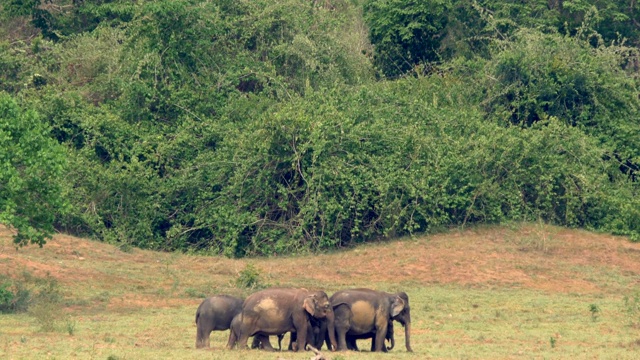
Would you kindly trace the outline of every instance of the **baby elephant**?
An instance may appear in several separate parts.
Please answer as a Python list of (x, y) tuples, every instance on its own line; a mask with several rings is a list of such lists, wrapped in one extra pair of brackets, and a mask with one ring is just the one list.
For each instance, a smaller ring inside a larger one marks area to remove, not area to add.
[[(349, 350), (360, 351), (356, 344), (356, 340), (363, 339), (372, 339), (371, 346), (371, 352), (375, 351), (375, 333), (368, 333), (368, 334), (353, 336), (347, 335), (346, 337), (347, 349)], [(383, 352), (387, 352), (393, 349), (395, 345), (393, 321), (389, 321), (387, 328), (387, 332), (385, 340), (390, 342), (390, 346), (383, 346), (382, 349)]]
[[(227, 348), (232, 349), (236, 347), (240, 336), (241, 314), (237, 314), (233, 319), (230, 326), (230, 333)], [(270, 343), (269, 336), (262, 334), (256, 334), (253, 338), (251, 349), (260, 349), (268, 351), (275, 351), (275, 350)], [(277, 349), (282, 351), (281, 344), (284, 334), (277, 334), (279, 349)]]
[(199, 306), (196, 312), (195, 320), (197, 327), (196, 348), (208, 348), (210, 345), (210, 333), (213, 331), (220, 331), (230, 329), (231, 323), (234, 317), (242, 312), (243, 299), (227, 295), (215, 295), (204, 300)]

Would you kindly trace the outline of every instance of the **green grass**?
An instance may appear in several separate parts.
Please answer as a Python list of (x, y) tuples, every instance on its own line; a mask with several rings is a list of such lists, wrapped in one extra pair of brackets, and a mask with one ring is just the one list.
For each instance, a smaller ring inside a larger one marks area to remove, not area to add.
[[(403, 327), (396, 326), (396, 348), (389, 354), (354, 353), (350, 352), (330, 355), (347, 359), (432, 358), (567, 358), (634, 359), (640, 350), (640, 332), (629, 321), (628, 307), (620, 295), (594, 295), (554, 294), (519, 289), (471, 288), (455, 286), (432, 286), (409, 289), (413, 322), (412, 346), (415, 352), (411, 354), (405, 352)], [(194, 350), (195, 326), (193, 322), (194, 306), (162, 309), (140, 309), (129, 312), (108, 312), (85, 315), (80, 312), (71, 314), (74, 331), (73, 336), (63, 329), (52, 333), (43, 333), (33, 318), (26, 314), (4, 315), (0, 318), (0, 354), (2, 358), (22, 359), (45, 358), (53, 359), (82, 358), (106, 358), (111, 355), (121, 359), (152, 359), (157, 358), (194, 359), (203, 357), (217, 359), (274, 359), (276, 355), (258, 351), (223, 351), (228, 332), (214, 332), (211, 341), (214, 350)], [(309, 358), (308, 354), (282, 353), (283, 357), (293, 359)], [(596, 304), (600, 310), (596, 322), (592, 318), (590, 304)], [(550, 343), (551, 338), (555, 339), (554, 347)]]
[[(270, 359), (310, 359), (311, 353), (268, 353), (255, 350), (224, 350), (229, 332), (213, 332), (211, 340), (212, 350), (195, 350), (194, 313), (203, 296), (218, 293), (248, 294), (254, 290), (235, 288), (251, 263), (251, 279), (259, 277), (261, 285), (278, 285), (325, 289), (329, 293), (348, 287), (369, 287), (389, 291), (404, 291), (409, 294), (412, 314), (412, 354), (405, 351), (403, 326), (395, 325), (396, 348), (386, 355), (364, 352), (324, 353), (334, 359), (636, 359), (640, 351), (640, 293), (636, 286), (640, 278), (633, 264), (639, 264), (640, 251), (620, 250), (617, 246), (640, 249), (639, 245), (583, 232), (564, 232), (553, 236), (553, 247), (517, 249), (532, 238), (531, 232), (489, 228), (363, 246), (355, 249), (318, 256), (241, 260), (233, 260), (213, 257), (134, 251), (125, 254), (108, 245), (73, 238), (46, 245), (43, 249), (31, 247), (15, 251), (4, 246), (0, 263), (0, 272), (10, 274), (15, 281), (35, 282), (47, 277), (37, 268), (45, 268), (51, 271), (62, 297), (51, 309), (56, 312), (50, 327), (44, 329), (41, 321), (47, 317), (45, 302), (40, 314), (34, 311), (0, 315), (0, 359)], [(436, 264), (437, 257), (426, 259), (433, 254), (449, 255), (465, 244), (470, 244), (460, 257)], [(568, 247), (576, 238), (583, 242), (578, 256), (569, 260), (566, 254), (579, 253)], [(459, 274), (475, 276), (483, 271), (492, 276), (468, 283)], [(325, 277), (316, 277), (317, 265), (332, 268)], [(420, 274), (430, 274), (441, 270), (439, 277), (425, 281)], [(526, 274), (525, 283), (513, 282), (513, 274)], [(87, 260), (78, 260), (74, 248), (83, 244), (85, 248), (79, 252)], [(574, 284), (570, 291), (558, 285), (558, 279)], [(470, 272), (468, 258), (476, 259), (471, 264), (487, 262)], [(602, 261), (614, 256), (626, 256), (610, 264)], [(360, 341), (360, 349), (369, 349), (368, 342)], [(365, 266), (385, 265), (374, 271)], [(11, 241), (0, 232), (0, 241)], [(592, 263), (583, 260), (589, 257), (597, 260)], [(585, 284), (584, 290), (575, 284)]]

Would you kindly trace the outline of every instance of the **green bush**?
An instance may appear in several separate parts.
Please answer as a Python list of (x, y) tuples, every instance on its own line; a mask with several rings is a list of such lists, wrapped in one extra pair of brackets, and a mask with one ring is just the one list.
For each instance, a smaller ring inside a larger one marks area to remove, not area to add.
[[(198, 161), (222, 165), (217, 167), (201, 167), (191, 173), (191, 189), (208, 186), (211, 192), (201, 194), (190, 203), (197, 210), (189, 213), (193, 228), (212, 230), (210, 246), (230, 256), (295, 252), (347, 246), (381, 237), (423, 232), (444, 225), (513, 220), (543, 220), (557, 224), (604, 229), (606, 221), (602, 206), (621, 199), (601, 190), (611, 187), (633, 192), (633, 185), (621, 179), (614, 187), (609, 180), (621, 176), (615, 164), (605, 159), (607, 151), (593, 138), (553, 117), (536, 123), (526, 130), (484, 120), (482, 113), (474, 108), (463, 82), (434, 78), (380, 84), (376, 87), (319, 92), (276, 106), (246, 125), (246, 130), (224, 139), (216, 152), (202, 156)], [(623, 211), (626, 220), (632, 223), (639, 217)]]
[(0, 285), (0, 313), (19, 313), (27, 311), (32, 299), (32, 290), (24, 283), (20, 281), (7, 281)]
[(419, 64), (441, 60), (439, 56), (440, 43), (443, 38), (448, 19), (447, 13), (452, 7), (452, 0), (433, 0), (425, 1), (403, 0), (368, 0), (364, 6), (364, 17), (369, 28), (369, 37), (374, 49), (374, 63), (386, 77), (393, 78), (406, 73)]
[(24, 109), (10, 96), (5, 93), (0, 93), (0, 169), (0, 204), (0, 223), (13, 227), (17, 230), (14, 240), (17, 245), (36, 244), (42, 246), (54, 231), (53, 224), (57, 215), (66, 211), (68, 203), (62, 195), (63, 181), (62, 177), (66, 166), (66, 156), (64, 148), (54, 141), (50, 135), (50, 128), (33, 109)]
[(10, 285), (9, 283), (0, 284), (0, 313), (7, 313), (12, 312), (13, 308), (14, 293), (8, 289)]
[(34, 294), (28, 308), (28, 312), (36, 321), (39, 324), (42, 331), (52, 331), (56, 330), (59, 323), (63, 319), (62, 304), (62, 295), (61, 290), (55, 278), (49, 277), (35, 279)]
[(485, 109), (488, 117), (499, 122), (526, 127), (552, 116), (579, 129), (599, 141), (601, 147), (607, 150), (606, 156), (617, 162), (624, 173), (634, 177), (640, 166), (640, 113), (640, 99), (637, 95), (638, 81), (626, 73), (621, 67), (634, 52), (630, 49), (619, 46), (600, 46), (594, 49), (584, 40), (557, 35), (548, 35), (531, 31), (521, 31), (514, 42), (507, 44), (506, 48), (496, 53), (487, 64), (482, 77), (486, 91)]
[(236, 280), (236, 286), (242, 288), (254, 289), (258, 288), (262, 286), (260, 277), (260, 273), (258, 269), (252, 264), (247, 264), (244, 269), (240, 271)]
[(25, 272), (22, 277), (16, 279), (2, 278), (2, 283), (0, 286), (0, 313), (20, 313), (29, 311), (31, 313), (38, 312), (38, 307), (47, 308), (48, 310), (41, 315), (44, 320), (49, 313), (49, 317), (57, 315), (52, 313), (58, 310), (48, 308), (53, 304), (58, 306), (61, 302), (62, 296), (60, 288), (56, 280), (49, 276), (42, 278), (34, 277), (30, 274)]

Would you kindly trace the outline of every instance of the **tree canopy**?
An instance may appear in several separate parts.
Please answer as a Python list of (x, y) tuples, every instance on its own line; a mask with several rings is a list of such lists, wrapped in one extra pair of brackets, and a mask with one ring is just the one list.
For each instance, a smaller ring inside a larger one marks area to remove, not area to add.
[(198, 251), (235, 257), (316, 251), (465, 224), (537, 220), (640, 238), (640, 203), (638, 175), (640, 163), (640, 24), (636, 1), (608, 2), (596, 0), (459, 1), (455, 0), (275, 0), (49, 1), (31, 0), (0, 3), (0, 144), (0, 222), (16, 229), (18, 244), (41, 243), (56, 230), (121, 244), (163, 250)]

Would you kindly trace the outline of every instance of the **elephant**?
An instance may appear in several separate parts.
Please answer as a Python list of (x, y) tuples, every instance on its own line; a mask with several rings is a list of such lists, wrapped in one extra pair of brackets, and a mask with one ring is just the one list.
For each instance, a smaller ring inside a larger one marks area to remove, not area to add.
[(296, 332), (297, 336), (294, 351), (305, 350), (310, 324), (310, 317), (317, 319), (326, 319), (332, 351), (337, 345), (335, 337), (334, 314), (327, 294), (323, 291), (310, 291), (305, 289), (283, 288), (269, 288), (250, 295), (244, 302), (242, 308), (242, 315), (239, 334), (239, 347), (246, 347), (248, 337), (258, 334), (265, 335), (277, 335), (289, 332)]
[[(327, 335), (327, 319), (317, 319), (313, 317), (309, 317), (309, 325), (307, 333), (307, 344), (311, 345), (317, 349), (321, 349), (322, 345), (326, 339), (327, 347), (331, 349), (330, 341)], [(287, 350), (294, 350), (294, 345), (297, 341), (297, 332), (291, 332), (290, 337), (290, 342)]]
[[(357, 348), (356, 340), (365, 339), (372, 339), (371, 344), (371, 352), (375, 351), (375, 333), (369, 333), (362, 335), (346, 335), (346, 341), (347, 349), (350, 350), (359, 351), (358, 346)], [(387, 352), (393, 349), (395, 345), (394, 330), (393, 325), (393, 321), (388, 321), (387, 332), (385, 339), (390, 342), (390, 346), (383, 346), (382, 349), (383, 352)]]
[(403, 292), (394, 294), (368, 289), (351, 289), (339, 291), (332, 295), (330, 299), (335, 315), (334, 324), (339, 351), (348, 350), (347, 341), (347, 336), (370, 336), (375, 332), (373, 351), (383, 351), (385, 337), (388, 337), (388, 327), (390, 322), (394, 320), (399, 322), (405, 327), (405, 343), (408, 353), (413, 351), (410, 345), (410, 334), (411, 324), (409, 300), (408, 295)]
[[(233, 319), (230, 325), (230, 333), (227, 346), (229, 349), (234, 348), (238, 341), (240, 333), (240, 326), (242, 322), (242, 316), (239, 312)], [(256, 334), (253, 338), (251, 349), (262, 349), (268, 351), (275, 351), (270, 342), (268, 335)], [(278, 340), (279, 350), (281, 350), (281, 342), (284, 337), (284, 333), (277, 335)]]
[[(215, 295), (202, 301), (197, 310), (195, 319), (197, 327), (196, 344), (196, 348), (206, 348), (210, 347), (210, 333), (213, 331), (220, 331), (232, 329), (233, 322), (242, 310), (243, 299), (227, 295)], [(253, 341), (253, 346), (258, 347), (272, 348), (268, 338), (256, 336)], [(233, 331), (231, 331), (229, 342), (231, 341), (233, 335)]]
[(202, 301), (196, 312), (195, 320), (197, 327), (196, 344), (196, 348), (206, 348), (210, 347), (210, 333), (213, 331), (220, 331), (229, 329), (233, 318), (242, 311), (243, 299), (227, 295), (215, 295)]

